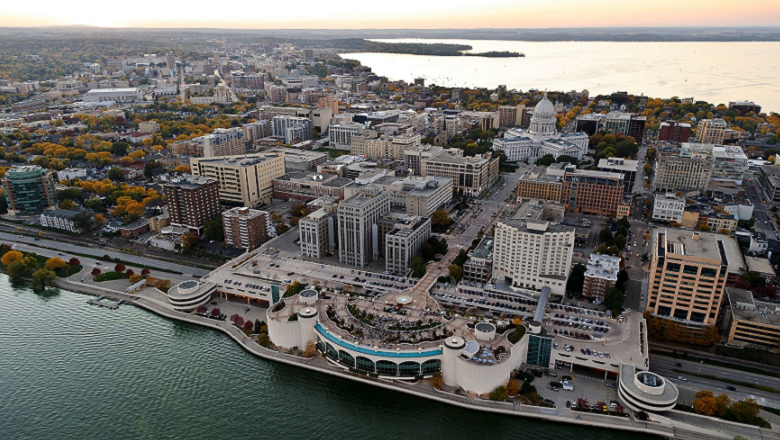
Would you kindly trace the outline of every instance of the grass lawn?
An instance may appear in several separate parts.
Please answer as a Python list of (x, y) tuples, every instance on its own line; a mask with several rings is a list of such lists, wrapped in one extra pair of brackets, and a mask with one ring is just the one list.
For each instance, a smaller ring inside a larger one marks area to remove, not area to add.
[(125, 279), (129, 278), (128, 275), (122, 272), (111, 271), (109, 272), (102, 273), (92, 279), (96, 282), (113, 281), (111, 280)]

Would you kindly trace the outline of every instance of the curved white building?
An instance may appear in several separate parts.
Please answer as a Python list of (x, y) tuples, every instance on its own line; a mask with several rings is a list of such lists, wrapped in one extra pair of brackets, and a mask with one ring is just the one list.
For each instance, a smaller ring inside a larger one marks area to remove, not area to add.
[(657, 374), (646, 371), (637, 372), (634, 367), (622, 364), (618, 385), (618, 397), (625, 406), (635, 411), (660, 412), (671, 410), (675, 407), (679, 396), (679, 391), (675, 385)]
[(529, 160), (533, 162), (545, 155), (550, 154), (556, 158), (563, 155), (572, 156), (581, 161), (587, 151), (589, 137), (584, 133), (560, 134), (556, 129), (557, 120), (554, 106), (545, 93), (542, 100), (535, 107), (528, 130), (518, 129), (512, 129), (506, 132), (503, 138), (494, 140), (493, 149), (504, 152), (509, 161), (522, 161)]
[(212, 283), (204, 283), (202, 286), (200, 282), (193, 280), (187, 280), (169, 289), (167, 293), (169, 301), (175, 310), (187, 312), (194, 310), (201, 306), (206, 304), (211, 298), (212, 294), (216, 289), (216, 284)]

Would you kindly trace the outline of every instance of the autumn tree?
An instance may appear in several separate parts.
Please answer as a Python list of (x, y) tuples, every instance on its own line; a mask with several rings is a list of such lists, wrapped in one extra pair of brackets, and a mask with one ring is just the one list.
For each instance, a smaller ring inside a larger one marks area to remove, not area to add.
[(58, 257), (54, 257), (47, 260), (45, 264), (44, 268), (51, 271), (55, 271), (62, 268), (66, 266), (67, 263)]
[(453, 264), (449, 266), (449, 273), (452, 278), (459, 282), (462, 278), (463, 274), (463, 268), (455, 264)]
[(181, 235), (182, 249), (184, 253), (188, 253), (192, 251), (197, 245), (200, 241), (200, 236), (193, 232), (189, 231)]
[(126, 270), (126, 266), (122, 263), (117, 263), (114, 267), (114, 271), (119, 272), (123, 272)]
[(51, 270), (43, 268), (45, 269), (40, 269), (33, 273), (32, 278), (32, 286), (33, 290), (39, 291), (44, 290), (47, 286), (51, 285), (56, 278), (55, 273)]
[(520, 387), (519, 381), (515, 379), (510, 379), (508, 383), (506, 388), (507, 390), (507, 394), (510, 396), (515, 396), (519, 393)]
[(704, 415), (712, 416), (716, 414), (717, 408), (717, 402), (713, 395), (712, 391), (706, 390), (702, 390), (697, 393), (693, 403), (693, 408), (696, 413)]
[(68, 261), (68, 264), (72, 266), (76, 266), (80, 265), (80, 260), (74, 257)]
[(13, 249), (12, 251), (7, 252), (0, 258), (0, 262), (5, 266), (9, 266), (13, 263), (19, 261), (24, 257), (22, 253)]
[(93, 268), (91, 272), (91, 275), (94, 277), (96, 277), (101, 274), (101, 270), (98, 268)]

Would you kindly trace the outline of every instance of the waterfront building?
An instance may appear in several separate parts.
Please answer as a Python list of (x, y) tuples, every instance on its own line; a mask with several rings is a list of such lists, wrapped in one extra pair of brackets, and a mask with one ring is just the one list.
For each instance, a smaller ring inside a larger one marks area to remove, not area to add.
[(329, 253), (335, 251), (337, 234), (335, 230), (337, 221), (335, 214), (323, 207), (300, 219), (298, 226), (299, 230), (300, 246), (302, 255), (310, 257), (316, 260), (321, 260)]
[(386, 271), (395, 274), (406, 274), (411, 267), (412, 260), (420, 251), (423, 245), (427, 242), (431, 235), (431, 218), (407, 214), (401, 219), (395, 221), (392, 229), (384, 235), (385, 239), (384, 254), (385, 259)]
[(429, 159), (423, 160), (422, 176), (440, 176), (452, 178), (453, 188), (466, 197), (478, 197), (492, 186), (499, 178), (499, 158), (488, 154), (469, 157), (463, 157), (463, 150), (449, 150), (442, 151)]
[(571, 267), (574, 245), (574, 228), (537, 220), (523, 220), (507, 219), (498, 221), (495, 231), (495, 241), (493, 255), (493, 278), (504, 279), (513, 286), (539, 291), (542, 287), (549, 287), (556, 296), (565, 294), (566, 281)]
[(268, 212), (260, 210), (256, 210), (244, 207), (236, 207), (222, 213), (222, 219), (225, 242), (226, 245), (236, 248), (244, 249), (250, 251), (255, 249), (275, 235), (275, 230), (271, 224), (271, 220)]
[(346, 199), (339, 204), (337, 212), (338, 220), (338, 227), (339, 259), (340, 263), (360, 267), (366, 267), (368, 263), (377, 259), (380, 253), (380, 240), (378, 228), (379, 220), (383, 214), (390, 210), (390, 203), (388, 195), (378, 187), (369, 186), (362, 189), (360, 193)]
[(534, 162), (542, 156), (549, 154), (556, 158), (564, 155), (574, 157), (578, 160), (582, 160), (587, 150), (589, 139), (587, 135), (583, 133), (560, 134), (556, 127), (557, 121), (555, 108), (545, 93), (543, 98), (534, 109), (528, 130), (520, 129), (510, 129), (503, 138), (494, 140), (493, 149), (497, 151), (503, 151), (509, 161), (523, 161), (527, 160)]
[(168, 202), (168, 210), (171, 225), (175, 227), (184, 228), (200, 233), (202, 232), (206, 221), (218, 216), (221, 211), (219, 199), (219, 185), (217, 181), (210, 178), (199, 176), (186, 175), (182, 177), (162, 182), (162, 191)]
[(729, 128), (728, 123), (722, 119), (701, 119), (697, 125), (697, 137), (696, 135), (697, 142), (705, 144), (723, 144), (725, 138), (726, 132)]
[(584, 297), (604, 302), (603, 301), (607, 294), (612, 288), (616, 286), (617, 280), (621, 267), (621, 257), (591, 253), (586, 268), (584, 275), (583, 292)]
[(724, 291), (729, 274), (729, 259), (740, 259), (738, 247), (733, 239), (725, 235), (674, 229), (655, 229), (650, 243), (654, 244), (651, 257), (647, 311), (657, 316), (672, 319), (684, 325), (697, 326), (712, 325), (716, 323)]
[(776, 350), (780, 339), (780, 314), (777, 310), (776, 304), (767, 302), (757, 301), (752, 292), (727, 286), (726, 291), (729, 307), (725, 308), (723, 328), (727, 330), (727, 345), (754, 348), (772, 351)]
[(3, 184), (9, 208), (9, 215), (14, 216), (20, 215), (24, 216), (38, 215), (47, 210), (52, 210), (56, 208), (55, 186), (52, 172), (36, 165), (24, 165), (13, 167), (7, 171), (3, 179)]
[(251, 207), (256, 207), (263, 204), (270, 204), (273, 196), (273, 179), (284, 174), (284, 153), (270, 152), (264, 152), (239, 156), (228, 156), (209, 158), (190, 158), (192, 174), (208, 177), (218, 181), (219, 187), (219, 197), (221, 202), (228, 205)]

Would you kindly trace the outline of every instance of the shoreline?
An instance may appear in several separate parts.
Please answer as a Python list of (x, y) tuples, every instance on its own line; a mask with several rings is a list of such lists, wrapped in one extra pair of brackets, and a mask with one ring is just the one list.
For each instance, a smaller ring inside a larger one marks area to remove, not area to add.
[[(260, 346), (238, 329), (228, 323), (221, 321), (215, 321), (167, 309), (155, 301), (135, 295), (131, 295), (92, 286), (80, 285), (58, 278), (53, 285), (61, 289), (92, 296), (105, 296), (113, 299), (126, 301), (147, 311), (166, 318), (222, 331), (247, 352), (268, 361), (273, 361), (361, 383), (378, 387), (467, 409), (511, 416), (527, 417), (549, 422), (560, 422), (589, 427), (633, 432), (672, 438), (675, 432), (674, 427), (669, 423), (643, 422), (646, 426), (621, 426), (614, 424), (616, 417), (591, 413), (578, 414), (580, 419), (566, 417), (555, 414), (534, 413), (523, 409), (538, 408), (540, 411), (547, 408), (519, 405), (520, 410), (515, 410), (513, 404), (502, 402), (483, 401), (455, 395), (450, 396), (440, 391), (441, 396), (411, 388), (415, 385), (406, 385), (401, 382), (392, 383), (378, 379), (369, 379), (338, 370), (332, 370), (311, 364), (310, 359), (298, 357)], [(607, 418), (604, 420), (586, 420), (581, 417), (597, 418)], [(649, 423), (657, 426), (650, 427)]]

